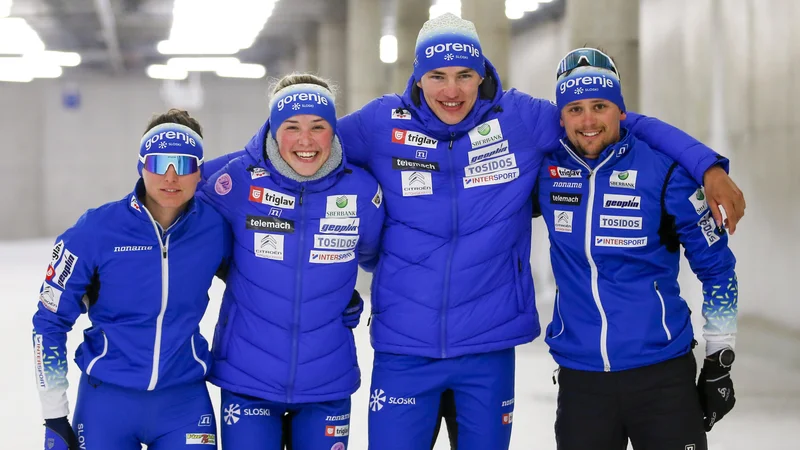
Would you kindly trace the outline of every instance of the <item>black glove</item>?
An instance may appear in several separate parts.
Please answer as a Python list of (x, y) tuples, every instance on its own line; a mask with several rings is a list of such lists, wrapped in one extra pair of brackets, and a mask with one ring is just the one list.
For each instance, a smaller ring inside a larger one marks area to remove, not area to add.
[(353, 329), (360, 323), (360, 316), (363, 310), (364, 304), (362, 299), (358, 291), (354, 290), (350, 301), (343, 313), (343, 323), (349, 328)]
[(79, 450), (79, 445), (78, 440), (66, 416), (55, 419), (45, 419), (45, 425), (46, 426), (44, 448), (46, 450)]
[(724, 349), (705, 358), (699, 377), (697, 387), (700, 401), (704, 414), (704, 425), (706, 432), (710, 431), (714, 425), (733, 409), (735, 402), (735, 394), (730, 372), (730, 368), (734, 358), (732, 349)]

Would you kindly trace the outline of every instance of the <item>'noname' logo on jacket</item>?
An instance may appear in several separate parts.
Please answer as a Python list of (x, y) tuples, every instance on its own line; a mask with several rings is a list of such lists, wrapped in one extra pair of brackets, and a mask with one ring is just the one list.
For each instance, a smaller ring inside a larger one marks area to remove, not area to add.
[(153, 246), (115, 246), (114, 248), (114, 252), (129, 252), (144, 251), (148, 251), (153, 249)]

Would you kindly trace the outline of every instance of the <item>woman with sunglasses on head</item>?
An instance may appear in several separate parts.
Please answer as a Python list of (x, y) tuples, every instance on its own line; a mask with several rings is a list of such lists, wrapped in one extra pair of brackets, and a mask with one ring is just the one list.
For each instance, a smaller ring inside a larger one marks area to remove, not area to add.
[(334, 97), (327, 82), (311, 74), (291, 74), (278, 82), (270, 102), (270, 117), (240, 155), (211, 177), (199, 196), (213, 204), (230, 222), (236, 242), (213, 344), (214, 367), (208, 381), (222, 388), (222, 439), (225, 450), (279, 450), (284, 442), (293, 450), (346, 449), (349, 434), (350, 398), (361, 383), (352, 328), (356, 326), (363, 306), (359, 296), (354, 291), (359, 263), (368, 270), (375, 266), (383, 221), (382, 192), (376, 180), (364, 170), (350, 165), (336, 131), (337, 124)]
[[(216, 423), (205, 380), (212, 359), (206, 341), (198, 330), (208, 302), (208, 291), (215, 273), (226, 264), (231, 245), (231, 233), (224, 219), (209, 205), (193, 200), (203, 161), (202, 131), (199, 123), (184, 111), (173, 109), (151, 120), (139, 148), (139, 179), (133, 192), (122, 199), (87, 211), (76, 224), (57, 238), (39, 297), (38, 309), (32, 321), (36, 376), (45, 420), (45, 448), (60, 450), (81, 448), (127, 450), (140, 449), (144, 443), (152, 450), (191, 448), (196, 444), (216, 445)], [(75, 360), (82, 372), (72, 427), (68, 421), (66, 336), (81, 313), (88, 313), (92, 326), (84, 331), (84, 340), (77, 349)]]

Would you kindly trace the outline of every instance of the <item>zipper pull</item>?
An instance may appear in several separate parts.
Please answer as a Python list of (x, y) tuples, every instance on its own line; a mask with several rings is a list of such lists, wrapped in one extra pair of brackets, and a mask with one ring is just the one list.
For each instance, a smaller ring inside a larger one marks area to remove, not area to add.
[(559, 367), (553, 371), (552, 380), (554, 385), (557, 385), (557, 376), (560, 370), (560, 367)]
[(454, 139), (455, 133), (453, 132), (450, 133), (451, 137), (451, 138), (448, 149), (451, 150), (452, 150), (454, 142), (453, 137)]
[(162, 256), (165, 260), (167, 257), (167, 251), (165, 247), (162, 247)]
[(304, 186), (301, 186), (301, 189), (299, 199), (299, 205), (303, 206), (303, 200)]

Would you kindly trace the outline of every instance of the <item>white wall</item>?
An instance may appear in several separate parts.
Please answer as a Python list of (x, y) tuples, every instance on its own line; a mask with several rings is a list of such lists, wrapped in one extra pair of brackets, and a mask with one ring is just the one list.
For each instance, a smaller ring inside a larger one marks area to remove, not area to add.
[[(800, 262), (800, 241), (794, 236), (800, 225), (800, 176), (796, 173), (800, 164), (800, 112), (800, 26), (800, 2), (789, 0), (641, 0), (640, 5), (640, 112), (658, 118), (681, 128), (732, 160), (731, 175), (745, 194), (748, 204), (746, 215), (730, 243), (738, 259), (737, 268), (740, 285), (740, 310), (745, 321), (748, 316), (760, 316), (776, 326), (800, 331), (800, 306), (790, 280)], [(560, 57), (569, 50), (565, 30), (567, 19), (545, 23), (514, 37), (512, 43), (511, 85), (538, 97), (553, 98), (553, 71)], [(698, 284), (685, 263), (681, 274), (684, 296), (697, 302), (702, 294)], [(535, 267), (549, 246), (534, 233)], [(551, 275), (549, 268), (538, 270), (537, 280), (546, 283)], [(547, 309), (550, 298), (540, 297), (539, 301)]]
[[(64, 108), (61, 102), (62, 80), (41, 80), (26, 84), (0, 83), (0, 159), (0, 177), (3, 181), (3, 193), (0, 199), (0, 239), (14, 239), (39, 236), (53, 236), (65, 230), (87, 209), (122, 197), (131, 191), (138, 177), (136, 169), (139, 141), (152, 114), (167, 111), (158, 92), (162, 83), (144, 78), (117, 78), (95, 76), (76, 79), (81, 93), (81, 108), (74, 110)], [(266, 97), (267, 81), (234, 81), (209, 77), (203, 80), (205, 103), (202, 108), (189, 112), (200, 121), (204, 129), (206, 159), (241, 149), (267, 117)]]
[(507, 89), (514, 87), (535, 97), (555, 100), (555, 79), (556, 67), (560, 59), (569, 51), (568, 38), (563, 18), (547, 21), (525, 31), (513, 35), (511, 42), (510, 86), (503, 86)]

